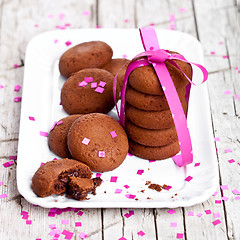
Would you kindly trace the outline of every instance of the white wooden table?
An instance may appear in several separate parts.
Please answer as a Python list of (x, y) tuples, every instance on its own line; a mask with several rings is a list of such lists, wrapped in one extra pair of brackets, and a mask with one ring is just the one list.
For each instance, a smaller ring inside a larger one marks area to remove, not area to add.
[[(6, 240), (25, 239), (54, 239), (49, 234), (51, 230), (48, 224), (56, 224), (55, 233), (62, 234), (68, 231), (73, 233), (72, 239), (82, 239), (78, 236), (82, 231), (88, 235), (86, 239), (98, 240), (131, 239), (177, 239), (177, 233), (183, 233), (183, 239), (240, 239), (240, 200), (231, 191), (235, 189), (240, 190), (240, 97), (240, 53), (239, 48), (240, 44), (239, 12), (240, 7), (235, 0), (109, 0), (41, 0), (0, 0), (0, 84), (4, 87), (0, 91), (0, 186), (0, 239)], [(214, 136), (221, 138), (216, 143), (220, 179), (217, 196), (213, 196), (205, 202), (192, 207), (175, 209), (176, 213), (172, 215), (168, 214), (168, 209), (134, 209), (134, 214), (129, 219), (124, 216), (130, 209), (82, 209), (82, 216), (72, 211), (67, 211), (53, 217), (48, 216), (49, 210), (34, 206), (28, 202), (18, 193), (16, 179), (16, 169), (17, 159), (11, 167), (4, 168), (3, 164), (9, 160), (9, 156), (17, 156), (19, 124), (21, 102), (14, 102), (14, 97), (21, 96), (22, 92), (14, 92), (14, 86), (18, 84), (22, 86), (26, 45), (33, 36), (44, 31), (56, 29), (56, 26), (62, 26), (66, 23), (70, 23), (69, 28), (94, 28), (98, 25), (105, 28), (129, 28), (146, 26), (153, 23), (157, 28), (167, 28), (171, 27), (190, 34), (199, 39), (203, 46), (205, 58), (205, 65), (209, 72), (208, 87)], [(21, 211), (28, 212), (30, 223), (22, 218)], [(214, 203), (222, 196), (229, 197), (228, 201), (223, 201), (219, 204)], [(220, 219), (221, 223), (215, 226), (211, 223), (216, 219)], [(220, 185), (228, 185), (228, 190), (221, 190)], [(82, 222), (82, 227), (75, 227), (75, 222)], [(177, 222), (177, 227), (171, 227), (170, 222)], [(69, 224), (62, 224), (62, 220), (69, 220)], [(204, 213), (207, 209), (211, 209), (211, 214)], [(231, 149), (230, 153), (225, 153), (224, 149)], [(235, 159), (234, 163), (228, 163), (229, 159)], [(61, 234), (59, 239), (64, 239), (65, 235)], [(140, 230), (144, 232), (143, 236), (139, 235)], [(189, 216), (189, 212), (193, 212), (194, 216)], [(201, 217), (195, 215), (203, 213)]]

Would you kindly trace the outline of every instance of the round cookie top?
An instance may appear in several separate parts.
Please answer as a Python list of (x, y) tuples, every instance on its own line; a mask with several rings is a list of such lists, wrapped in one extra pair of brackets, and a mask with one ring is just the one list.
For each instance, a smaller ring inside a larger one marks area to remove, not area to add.
[(89, 68), (77, 72), (71, 75), (71, 76), (64, 84), (61, 91), (61, 102), (64, 109), (68, 114), (83, 114), (96, 112), (105, 113), (109, 112), (114, 106), (113, 91), (113, 82), (114, 76), (106, 70), (94, 68)]
[(59, 70), (61, 74), (65, 77), (69, 77), (73, 73), (83, 69), (90, 68), (101, 68), (105, 65), (111, 60), (113, 53), (112, 49), (109, 45), (104, 42), (100, 41), (91, 41), (89, 42), (85, 42), (77, 45), (64, 52), (60, 59), (59, 64)]
[(107, 115), (98, 113), (91, 113), (83, 116), (74, 122), (69, 131), (67, 141), (68, 139), (68, 147), (72, 156), (76, 159), (84, 163), (89, 166), (92, 171), (103, 172), (112, 170), (118, 167), (124, 160), (128, 152), (128, 139), (126, 134), (124, 130), (120, 124), (115, 120), (111, 117)]
[[(130, 86), (140, 92), (152, 95), (163, 95), (164, 93), (161, 86), (158, 78), (152, 65), (148, 65), (146, 66), (140, 67), (133, 70), (129, 76), (129, 82)], [(166, 60), (165, 63), (171, 77), (176, 88), (182, 88), (188, 84), (189, 83), (187, 79), (181, 71), (173, 65), (171, 64)], [(191, 80), (192, 76), (192, 69), (190, 64), (183, 62), (179, 60), (174, 60), (176, 63)]]
[(68, 149), (67, 144), (67, 135), (70, 128), (74, 121), (78, 118), (82, 116), (82, 114), (79, 114), (75, 115), (71, 115), (61, 119), (57, 122), (54, 123), (54, 125), (50, 131), (48, 136), (48, 140), (49, 148), (57, 155), (63, 158), (71, 158), (71, 155)]

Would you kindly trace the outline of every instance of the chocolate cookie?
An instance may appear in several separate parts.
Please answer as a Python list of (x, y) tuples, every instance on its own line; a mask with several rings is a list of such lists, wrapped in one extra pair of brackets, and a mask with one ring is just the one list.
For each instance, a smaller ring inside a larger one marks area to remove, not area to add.
[[(152, 65), (148, 65), (146, 66), (140, 67), (133, 70), (129, 76), (129, 84), (135, 89), (140, 92), (153, 95), (163, 95), (164, 93), (162, 89), (162, 87), (159, 82), (159, 80)], [(173, 65), (171, 64), (167, 61), (165, 61), (165, 63), (176, 88), (182, 88), (184, 87), (189, 83), (187, 79), (181, 71)], [(174, 60), (187, 76), (191, 79), (192, 77), (192, 69), (190, 65), (190, 64), (183, 62), (179, 60)]]
[(121, 90), (122, 88), (123, 82), (126, 70), (128, 65), (130, 61), (130, 60), (122, 58), (117, 58), (119, 59), (113, 59), (102, 68), (110, 72), (115, 76), (118, 73), (117, 80), (119, 84)]
[(57, 122), (54, 123), (54, 125), (50, 131), (48, 136), (48, 140), (49, 148), (57, 155), (63, 158), (71, 158), (71, 155), (68, 149), (67, 142), (67, 135), (70, 128), (73, 122), (78, 118), (82, 116), (82, 114), (78, 114), (76, 115), (71, 115), (64, 118), (63, 118)]
[(78, 161), (70, 159), (64, 158), (66, 159), (60, 159), (51, 161), (46, 163), (39, 168), (35, 173), (32, 179), (32, 188), (35, 194), (40, 197), (44, 197), (49, 196), (53, 194), (60, 194), (66, 192), (66, 186), (69, 181), (69, 178), (73, 176), (76, 177), (87, 178), (91, 178), (92, 173), (88, 166)]
[[(143, 128), (152, 129), (156, 129), (156, 130), (160, 129), (164, 129), (171, 128), (175, 126), (173, 121), (172, 114), (170, 110), (154, 111), (147, 111), (136, 108), (129, 104), (125, 104), (125, 113), (127, 118), (136, 125)], [(183, 105), (184, 105), (183, 109), (186, 114), (186, 112), (187, 106), (186, 101), (183, 101)]]
[(98, 41), (93, 41), (89, 42), (85, 42), (77, 45), (64, 52), (60, 59), (59, 64), (59, 70), (61, 74), (65, 77), (70, 77), (72, 73), (76, 72), (83, 69), (90, 68), (101, 68), (105, 65), (111, 60), (113, 53), (113, 52), (110, 46), (104, 42)]
[[(169, 111), (169, 106), (167, 101), (165, 95), (158, 96), (146, 94), (140, 92), (134, 89), (129, 86), (127, 89), (126, 94), (126, 102), (127, 102), (133, 106), (140, 109), (150, 111), (160, 111), (168, 109)], [(179, 95), (180, 100), (182, 103), (182, 105), (186, 104), (185, 96), (186, 92), (185, 86), (184, 88), (177, 89), (177, 91)]]
[(68, 114), (91, 113), (95, 112), (106, 113), (110, 111), (114, 107), (113, 90), (113, 82), (114, 76), (106, 70), (93, 68), (82, 70), (71, 75), (71, 76), (64, 84), (61, 91), (61, 102), (64, 109)]
[(166, 159), (172, 157), (177, 154), (180, 150), (179, 144), (178, 141), (176, 141), (168, 145), (160, 147), (153, 147), (141, 145), (131, 140), (129, 140), (129, 152), (132, 154), (144, 159), (153, 160), (161, 160)]
[(107, 115), (98, 113), (94, 113), (83, 116), (74, 122), (69, 131), (68, 136), (68, 147), (71, 154), (74, 158), (88, 165), (92, 171), (104, 172), (112, 170), (118, 167), (124, 160), (128, 152), (128, 141), (127, 136), (124, 130), (118, 122), (111, 117)]
[(175, 127), (166, 129), (157, 130), (153, 130), (139, 127), (128, 120), (126, 120), (125, 125), (125, 129), (127, 134), (129, 138), (140, 144), (148, 146), (164, 146), (169, 144), (172, 143), (178, 139), (177, 133)]

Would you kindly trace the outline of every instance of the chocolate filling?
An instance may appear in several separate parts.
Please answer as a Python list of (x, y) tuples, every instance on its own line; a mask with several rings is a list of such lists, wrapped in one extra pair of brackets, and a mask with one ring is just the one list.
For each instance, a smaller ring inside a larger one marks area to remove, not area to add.
[(85, 200), (88, 194), (88, 192), (74, 189), (68, 189), (67, 192), (67, 197), (69, 197), (73, 198), (77, 200)]

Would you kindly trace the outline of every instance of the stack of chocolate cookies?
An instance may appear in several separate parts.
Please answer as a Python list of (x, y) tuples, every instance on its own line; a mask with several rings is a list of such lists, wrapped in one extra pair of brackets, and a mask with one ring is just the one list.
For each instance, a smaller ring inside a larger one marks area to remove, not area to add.
[[(178, 153), (180, 149), (177, 134), (171, 112), (158, 78), (152, 66), (148, 65), (134, 69), (133, 71), (129, 76), (126, 94), (125, 117), (126, 115), (125, 127), (129, 140), (130, 147), (129, 151), (133, 154), (144, 159), (159, 160), (165, 159), (173, 156)], [(165, 63), (178, 93), (184, 111), (186, 114), (187, 104), (185, 97), (186, 93), (186, 87), (189, 82), (180, 70), (166, 61)], [(190, 64), (177, 60), (175, 61), (185, 74), (191, 79), (192, 77), (192, 69)]]

